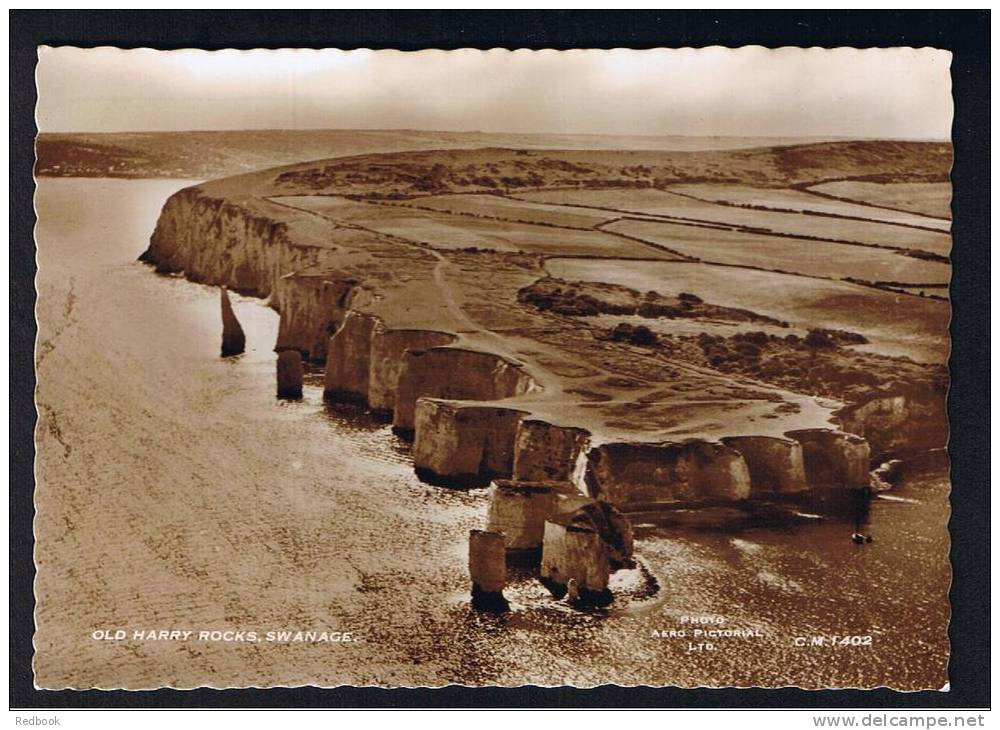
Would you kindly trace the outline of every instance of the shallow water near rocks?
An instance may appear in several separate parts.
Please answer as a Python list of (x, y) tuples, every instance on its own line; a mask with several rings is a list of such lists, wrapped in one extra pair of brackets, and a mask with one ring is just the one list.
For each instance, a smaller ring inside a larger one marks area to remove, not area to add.
[[(923, 471), (872, 503), (866, 527), (876, 541), (862, 546), (851, 543), (852, 521), (802, 511), (797, 519), (694, 524), (637, 519), (637, 553), (660, 586), (654, 596), (637, 589), (641, 578), (623, 574), (618, 600), (608, 609), (581, 611), (555, 600), (525, 571), (512, 571), (509, 614), (496, 616), (470, 610), (466, 567), (467, 533), (485, 522), (487, 490), (457, 491), (422, 484), (413, 474), (407, 447), (384, 422), (355, 407), (323, 404), (320, 378), (310, 374), (302, 401), (284, 402), (274, 398), (277, 315), (258, 299), (232, 297), (247, 337), (246, 354), (222, 360), (218, 290), (154, 273), (134, 260), (146, 245), (161, 205), (185, 180), (42, 179), (38, 182), (38, 409), (36, 477), (36, 683), (45, 688), (315, 685), (575, 684), (941, 688), (948, 680), (948, 484), (945, 472)], [(193, 630), (188, 641), (97, 640), (94, 631)], [(267, 641), (268, 631), (350, 631), (352, 642)], [(750, 629), (762, 636), (708, 639), (691, 635), (695, 628)], [(201, 630), (243, 632), (243, 640), (197, 641)], [(812, 644), (814, 637), (871, 637), (869, 643)], [(724, 624), (693, 625), (684, 618), (708, 616)]]

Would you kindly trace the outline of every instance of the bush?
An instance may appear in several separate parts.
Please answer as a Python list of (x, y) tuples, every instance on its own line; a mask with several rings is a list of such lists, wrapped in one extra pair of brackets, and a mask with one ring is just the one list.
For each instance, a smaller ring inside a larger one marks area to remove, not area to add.
[(710, 344), (704, 347), (703, 351), (706, 357), (710, 359), (715, 358), (720, 358), (725, 359), (729, 354), (729, 350), (723, 345)]
[(805, 339), (805, 344), (812, 349), (832, 348), (837, 345), (827, 334), (819, 330), (810, 330)]
[(628, 323), (619, 323), (610, 331), (609, 338), (614, 341), (625, 342), (637, 345), (644, 346), (652, 346), (658, 344), (659, 340), (658, 335), (644, 325), (634, 326)]
[(760, 374), (765, 377), (779, 377), (788, 373), (789, 369), (786, 365), (779, 361), (772, 359), (763, 364), (760, 370)]
[(663, 316), (673, 318), (677, 310), (671, 307), (664, 305), (657, 304), (646, 301), (639, 304), (635, 313), (639, 316), (646, 318), (654, 318)]
[(551, 310), (554, 304), (554, 299), (548, 296), (540, 295), (532, 298), (530, 301), (535, 307), (541, 311)]

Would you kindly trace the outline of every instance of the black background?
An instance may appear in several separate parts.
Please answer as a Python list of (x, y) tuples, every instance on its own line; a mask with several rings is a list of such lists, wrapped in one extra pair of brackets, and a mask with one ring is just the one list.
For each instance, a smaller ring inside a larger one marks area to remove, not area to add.
[[(989, 286), (990, 19), (988, 11), (671, 11), (10, 11), (10, 694), (12, 708), (417, 707), (615, 707), (838, 708), (867, 707), (988, 707), (990, 703)], [(36, 45), (184, 48), (322, 47), (353, 48), (636, 48), (723, 45), (858, 47), (929, 46), (951, 50), (955, 119), (953, 127), (954, 164), (951, 392), (949, 396), (952, 468), (952, 598), (950, 692), (901, 693), (888, 690), (699, 690), (605, 687), (589, 690), (565, 688), (464, 688), (379, 690), (370, 688), (156, 691), (38, 691), (32, 685), (33, 585), (33, 535), (34, 323), (33, 162)]]

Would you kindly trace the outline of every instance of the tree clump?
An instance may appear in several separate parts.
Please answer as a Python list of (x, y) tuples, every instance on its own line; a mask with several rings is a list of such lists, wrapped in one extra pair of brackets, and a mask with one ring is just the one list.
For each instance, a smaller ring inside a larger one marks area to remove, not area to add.
[(913, 362), (907, 358), (897, 358), (852, 350), (850, 346), (867, 342), (863, 335), (844, 331), (813, 329), (803, 336), (793, 333), (781, 336), (761, 331), (741, 332), (728, 337), (706, 333), (679, 339), (696, 343), (704, 359), (702, 363), (722, 372), (742, 375), (800, 392), (842, 400), (851, 401), (863, 398), (874, 389), (883, 387), (889, 383), (907, 383), (919, 389), (932, 388), (941, 380), (940, 366)]
[(603, 338), (611, 341), (622, 342), (639, 346), (650, 347), (656, 347), (660, 342), (659, 336), (648, 327), (644, 325), (633, 325), (629, 323), (619, 323), (605, 334)]
[(541, 311), (547, 311), (566, 316), (588, 317), (603, 314), (632, 315), (650, 319), (699, 318), (734, 322), (757, 322), (785, 327), (787, 323), (746, 310), (713, 305), (705, 302), (695, 294), (683, 292), (675, 296), (665, 295), (650, 290), (644, 294), (624, 286), (597, 282), (571, 282), (547, 276), (518, 291), (518, 301), (532, 306)]

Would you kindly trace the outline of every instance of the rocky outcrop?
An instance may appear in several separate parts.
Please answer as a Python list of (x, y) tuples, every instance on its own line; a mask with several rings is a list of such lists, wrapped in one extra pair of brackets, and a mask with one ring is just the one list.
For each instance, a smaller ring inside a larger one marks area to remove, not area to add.
[(280, 314), (279, 330), (275, 349), (279, 351), (291, 349), (298, 350), (305, 358), (314, 362), (325, 362), (328, 342), (342, 321), (358, 283), (343, 274), (339, 277), (332, 274), (308, 271), (288, 274), (279, 278), (270, 302)]
[(528, 390), (532, 382), (521, 366), (492, 353), (449, 347), (437, 347), (422, 351), (408, 351), (404, 354), (402, 370), (399, 377), (393, 416), (393, 429), (404, 436), (412, 435), (415, 426), (416, 404), (419, 398), (490, 401), (508, 398), (523, 394)]
[(369, 407), (378, 412), (391, 413), (395, 406), (399, 377), (404, 365), (404, 356), (409, 351), (421, 351), (455, 342), (456, 336), (442, 332), (412, 329), (389, 329), (380, 321), (375, 324), (370, 343), (368, 389), (367, 399)]
[(624, 509), (666, 503), (692, 503), (741, 500), (751, 495), (751, 477), (745, 461), (738, 451), (721, 443), (691, 440), (677, 443), (616, 443), (604, 444), (590, 450), (585, 480), (589, 494)]
[(904, 475), (905, 469), (904, 461), (893, 459), (881, 464), (878, 468), (873, 471), (873, 475), (886, 484), (892, 485), (898, 483)]
[(581, 484), (586, 464), (585, 453), (590, 443), (591, 433), (583, 429), (555, 426), (539, 419), (525, 418), (519, 423), (514, 445), (513, 479), (532, 482), (552, 481)]
[(424, 398), (420, 398), (415, 407), (413, 457), (416, 474), (425, 481), (453, 486), (485, 486), (493, 476), (510, 476), (513, 462), (514, 438), (518, 423), (525, 413), (517, 410)]
[(874, 492), (878, 492), (890, 490), (902, 479), (905, 469), (904, 461), (893, 459), (885, 462), (871, 472), (871, 486)]
[(847, 488), (861, 488), (868, 487), (870, 483), (870, 447), (866, 440), (855, 435), (829, 429), (809, 429), (789, 432), (785, 435), (797, 441), (802, 445), (807, 485), (811, 488), (823, 490)]
[(303, 375), (303, 367), (302, 358), (299, 352), (295, 350), (282, 351), (278, 356), (276, 369), (277, 381), (277, 397), (284, 399), (302, 399)]
[(245, 350), (245, 334), (233, 310), (227, 289), (223, 286), (220, 290), (222, 324), (223, 328), (221, 348), (221, 357), (227, 357), (242, 354)]
[(414, 439), (413, 456), (416, 473), (425, 481), (454, 486), (483, 486), (496, 476), (511, 476), (515, 453), (514, 442), (520, 420), (527, 414), (520, 410), (461, 402), (502, 400), (526, 392), (532, 381), (520, 366), (494, 354), (445, 346), (457, 338), (449, 333), (413, 329), (391, 330), (378, 317), (351, 309), (328, 343), (324, 384), (325, 399), (361, 402), (380, 412), (392, 411), (394, 430)]
[(793, 439), (755, 436), (725, 437), (721, 442), (739, 452), (746, 463), (750, 478), (751, 496), (771, 494), (789, 494), (801, 492), (807, 489), (803, 450), (801, 444)]

